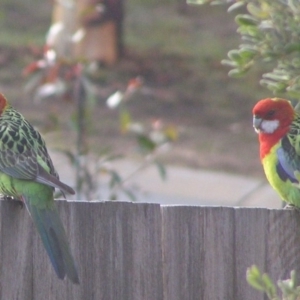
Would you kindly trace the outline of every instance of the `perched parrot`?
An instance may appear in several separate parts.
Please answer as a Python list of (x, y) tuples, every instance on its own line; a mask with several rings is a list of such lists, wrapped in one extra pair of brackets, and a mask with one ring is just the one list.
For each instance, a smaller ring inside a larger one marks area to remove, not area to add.
[(277, 98), (268, 98), (259, 101), (253, 108), (253, 126), (258, 134), (260, 146), (260, 158), (267, 178), (270, 184), (278, 193), (283, 200), (290, 205), (300, 208), (300, 116), (295, 110), (288, 100)]
[(54, 189), (57, 188), (64, 192), (75, 194), (73, 189), (60, 181), (47, 150), (45, 143), (41, 136), (24, 117), (9, 104), (4, 96), (0, 93), (0, 193), (6, 196), (12, 197), (23, 202), (30, 214), (37, 228), (45, 248), (49, 256), (57, 276), (62, 280), (67, 276), (74, 284), (79, 284), (79, 278), (69, 246), (64, 228), (58, 214), (53, 196)]

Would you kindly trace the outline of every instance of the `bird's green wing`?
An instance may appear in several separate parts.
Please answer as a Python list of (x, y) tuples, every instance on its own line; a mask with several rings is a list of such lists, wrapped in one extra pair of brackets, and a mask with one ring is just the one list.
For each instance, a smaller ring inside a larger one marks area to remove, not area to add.
[(295, 121), (291, 125), (290, 129), (287, 135), (282, 138), (280, 147), (278, 148), (276, 152), (278, 160), (277, 171), (281, 179), (285, 181), (288, 179), (292, 182), (298, 185), (300, 182), (300, 123), (300, 119), (298, 116)]
[(33, 151), (29, 149), (23, 152), (24, 153), (19, 153), (11, 149), (10, 150), (5, 144), (0, 151), (0, 170), (5, 173), (15, 178), (28, 180), (32, 180), (36, 178), (37, 174), (37, 167), (38, 169), (36, 155)]
[(38, 132), (21, 116), (17, 121), (12, 120), (1, 122), (0, 133), (0, 171), (8, 175), (18, 179), (31, 180), (45, 184), (62, 190), (68, 193), (74, 194), (74, 192), (71, 188), (59, 181), (59, 177), (54, 168), (50, 157), (47, 151), (44, 141)]

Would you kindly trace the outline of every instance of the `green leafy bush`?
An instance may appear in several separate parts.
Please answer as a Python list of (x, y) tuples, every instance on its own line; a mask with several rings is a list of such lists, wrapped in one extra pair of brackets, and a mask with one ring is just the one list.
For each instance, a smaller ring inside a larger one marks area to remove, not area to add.
[(295, 271), (291, 271), (291, 277), (286, 280), (279, 280), (277, 283), (282, 295), (282, 297), (279, 296), (275, 285), (267, 274), (262, 274), (256, 265), (254, 265), (248, 269), (246, 277), (247, 277), (247, 282), (254, 288), (260, 291), (265, 293), (269, 299), (273, 300), (277, 300), (281, 299), (286, 300), (295, 300), (300, 299), (300, 286), (297, 286), (296, 281), (296, 275)]
[(262, 75), (261, 84), (271, 90), (276, 94), (285, 94), (292, 98), (300, 98), (300, 2), (296, 0), (242, 0), (232, 1), (220, 0), (216, 1), (208, 0), (189, 0), (189, 4), (200, 4), (209, 3), (213, 4), (230, 3), (229, 12), (238, 12), (235, 18), (238, 28), (237, 32), (241, 35), (241, 42), (239, 49), (230, 50), (228, 54), (228, 59), (223, 60), (222, 63), (232, 68), (228, 74), (233, 77), (238, 77), (243, 75), (255, 65), (262, 64), (270, 71)]

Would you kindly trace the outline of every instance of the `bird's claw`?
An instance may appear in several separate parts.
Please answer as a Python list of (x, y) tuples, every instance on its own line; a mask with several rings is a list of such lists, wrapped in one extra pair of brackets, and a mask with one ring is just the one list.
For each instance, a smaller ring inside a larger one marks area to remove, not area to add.
[(4, 198), (4, 200), (13, 201), (15, 201), (15, 203), (19, 204), (21, 208), (21, 210), (24, 206), (24, 202), (19, 199), (9, 196), (5, 195)]
[(300, 208), (292, 204), (288, 204), (283, 208), (286, 210), (295, 210), (300, 212)]

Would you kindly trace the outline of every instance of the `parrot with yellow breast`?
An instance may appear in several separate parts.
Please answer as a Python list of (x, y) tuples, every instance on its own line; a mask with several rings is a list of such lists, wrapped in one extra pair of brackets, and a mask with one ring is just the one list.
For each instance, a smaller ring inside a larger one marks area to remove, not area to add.
[(264, 170), (266, 176), (270, 184), (285, 202), (290, 205), (300, 208), (300, 115), (295, 110), (289, 101), (281, 98), (266, 98), (258, 102), (253, 109), (253, 127), (258, 134), (260, 147), (260, 157)]

